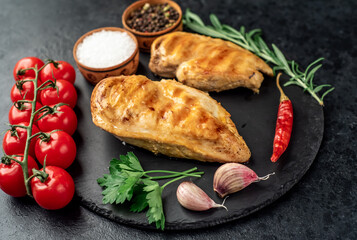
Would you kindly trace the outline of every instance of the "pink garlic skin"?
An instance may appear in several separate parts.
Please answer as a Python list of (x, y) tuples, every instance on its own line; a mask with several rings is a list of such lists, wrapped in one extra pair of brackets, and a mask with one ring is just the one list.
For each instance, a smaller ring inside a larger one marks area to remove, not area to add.
[(218, 207), (222, 207), (222, 205), (218, 204), (215, 203), (203, 190), (196, 185), (194, 183), (185, 181), (181, 183), (177, 189), (176, 195), (179, 202), (182, 206), (190, 210), (197, 211), (203, 211), (208, 210), (212, 208)]
[(237, 163), (226, 163), (219, 167), (216, 171), (214, 176), (213, 185), (214, 191), (216, 191), (218, 195), (222, 198), (229, 194), (239, 191), (243, 189), (252, 183), (259, 180), (259, 178), (255, 172), (249, 168), (244, 165)]

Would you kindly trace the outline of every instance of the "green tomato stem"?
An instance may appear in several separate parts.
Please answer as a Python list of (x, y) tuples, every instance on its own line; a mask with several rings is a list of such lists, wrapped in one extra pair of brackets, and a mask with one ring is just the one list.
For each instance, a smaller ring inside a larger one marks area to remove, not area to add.
[(23, 80), (18, 80), (21, 81), (22, 83), (29, 82), (33, 82), (35, 80), (33, 79), (27, 79)]
[(31, 115), (29, 124), (27, 128), (27, 136), (25, 148), (24, 153), (23, 165), (22, 166), (23, 173), (25, 184), (27, 195), (32, 196), (30, 185), (28, 179), (29, 179), (28, 168), (28, 159), (29, 147), (31, 142), (32, 130), (35, 114), (34, 114), (36, 106), (37, 92), (37, 85), (38, 73), (37, 67), (33, 68), (35, 72), (35, 78), (33, 81), (35, 90), (34, 93), (34, 97), (30, 104), (32, 104)]
[(50, 80), (47, 80), (43, 83), (36, 89), (40, 90), (44, 90), (42, 89), (46, 84), (51, 83), (55, 83), (53, 81), (49, 79)]
[(36, 137), (41, 135), (47, 137), (48, 134), (41, 132), (37, 132), (39, 133), (34, 134), (29, 137), (30, 140)]
[(18, 100), (15, 102), (20, 103), (32, 103), (32, 101), (28, 100)]
[(11, 125), (11, 127), (15, 128), (19, 127), (18, 128), (28, 129), (30, 127), (28, 126), (19, 125), (13, 124), (15, 125)]
[(26, 185), (30, 185), (30, 183), (31, 179), (38, 176), (37, 174), (35, 174), (31, 175), (28, 179), (26, 179), (25, 183)]
[(16, 162), (16, 163), (20, 164), (21, 167), (23, 164), (24, 163), (18, 160), (13, 157), (15, 155), (8, 156), (10, 155), (6, 155), (5, 157), (11, 160)]
[[(48, 106), (45, 106), (41, 108), (36, 111), (36, 101), (40, 88), (38, 88), (38, 82), (39, 72), (50, 62), (46, 62), (40, 69), (37, 68), (37, 64), (35, 67), (31, 68), (23, 69), (24, 71), (29, 70), (34, 70), (35, 74), (35, 78), (30, 80), (24, 80), (27, 81), (32, 81), (34, 84), (34, 97), (32, 101), (28, 101), (32, 105), (30, 121), (28, 126), (14, 125), (11, 126), (14, 127), (19, 127), (23, 128), (27, 130), (27, 136), (25, 148), (24, 152), (24, 156), (23, 160), (20, 164), (22, 168), (26, 190), (28, 196), (32, 197), (32, 195), (30, 185), (30, 180), (37, 175), (35, 174), (30, 177), (29, 178), (28, 169), (28, 163), (29, 149), (31, 141), (35, 136), (40, 135), (40, 133), (35, 133), (37, 134), (32, 135), (32, 127), (34, 123), (34, 119), (37, 113), (46, 108)], [(19, 100), (22, 101), (24, 100)]]

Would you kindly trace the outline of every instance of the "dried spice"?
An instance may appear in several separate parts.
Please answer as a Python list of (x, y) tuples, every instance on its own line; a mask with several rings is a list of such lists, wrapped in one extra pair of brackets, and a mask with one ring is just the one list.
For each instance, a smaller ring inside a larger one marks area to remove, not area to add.
[(291, 135), (293, 123), (293, 109), (292, 104), (290, 100), (284, 93), (280, 86), (279, 81), (281, 74), (280, 72), (276, 79), (276, 84), (280, 92), (281, 97), (280, 98), (280, 102), (278, 110), (278, 114), (276, 123), (276, 127), (274, 140), (273, 147), (273, 153), (271, 157), (271, 162), (276, 162), (286, 149), (289, 143)]
[(151, 5), (147, 2), (145, 5), (131, 12), (126, 22), (129, 27), (137, 31), (142, 32), (156, 32), (161, 31), (170, 27), (179, 19), (179, 13), (171, 6), (167, 3), (163, 4)]

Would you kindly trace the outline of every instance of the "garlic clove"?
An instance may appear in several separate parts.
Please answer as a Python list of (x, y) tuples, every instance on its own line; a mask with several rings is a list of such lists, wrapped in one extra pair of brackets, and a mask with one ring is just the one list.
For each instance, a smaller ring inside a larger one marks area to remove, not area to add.
[(228, 211), (226, 207), (223, 204), (225, 203), (219, 204), (215, 203), (203, 190), (196, 185), (194, 183), (185, 181), (180, 184), (177, 189), (176, 195), (179, 202), (182, 206), (190, 210), (197, 211), (203, 211), (208, 210), (212, 208), (217, 208), (222, 207), (226, 209)]
[(274, 173), (269, 174), (263, 177), (258, 177), (256, 173), (252, 170), (244, 165), (237, 163), (226, 163), (219, 167), (216, 171), (214, 176), (213, 185), (214, 191), (222, 198), (229, 194), (234, 193), (243, 189), (249, 185), (254, 182), (258, 182), (262, 180), (267, 180), (270, 175), (276, 174)]

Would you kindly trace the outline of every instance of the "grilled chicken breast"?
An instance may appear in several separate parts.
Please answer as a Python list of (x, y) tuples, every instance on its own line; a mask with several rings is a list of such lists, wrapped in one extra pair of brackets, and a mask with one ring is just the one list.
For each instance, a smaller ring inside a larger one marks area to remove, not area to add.
[(252, 53), (231, 42), (191, 33), (183, 32), (176, 32), (164, 35), (156, 39), (151, 46), (151, 56), (149, 66), (152, 72), (163, 77), (172, 78), (176, 76), (179, 81), (189, 86), (206, 91), (221, 91), (238, 87), (244, 87), (252, 89), (254, 92), (258, 92), (264, 78), (261, 72), (273, 77), (273, 71), (264, 61)]
[(144, 76), (131, 75), (107, 78), (98, 83), (94, 89), (91, 98), (91, 111), (94, 124), (111, 133), (123, 141), (146, 149), (156, 153), (161, 153), (169, 156), (213, 162), (246, 162), (250, 157), (250, 151), (242, 137), (238, 133), (236, 127), (230, 118), (230, 114), (216, 101), (207, 94), (199, 90), (184, 85), (174, 80), (151, 81)]

